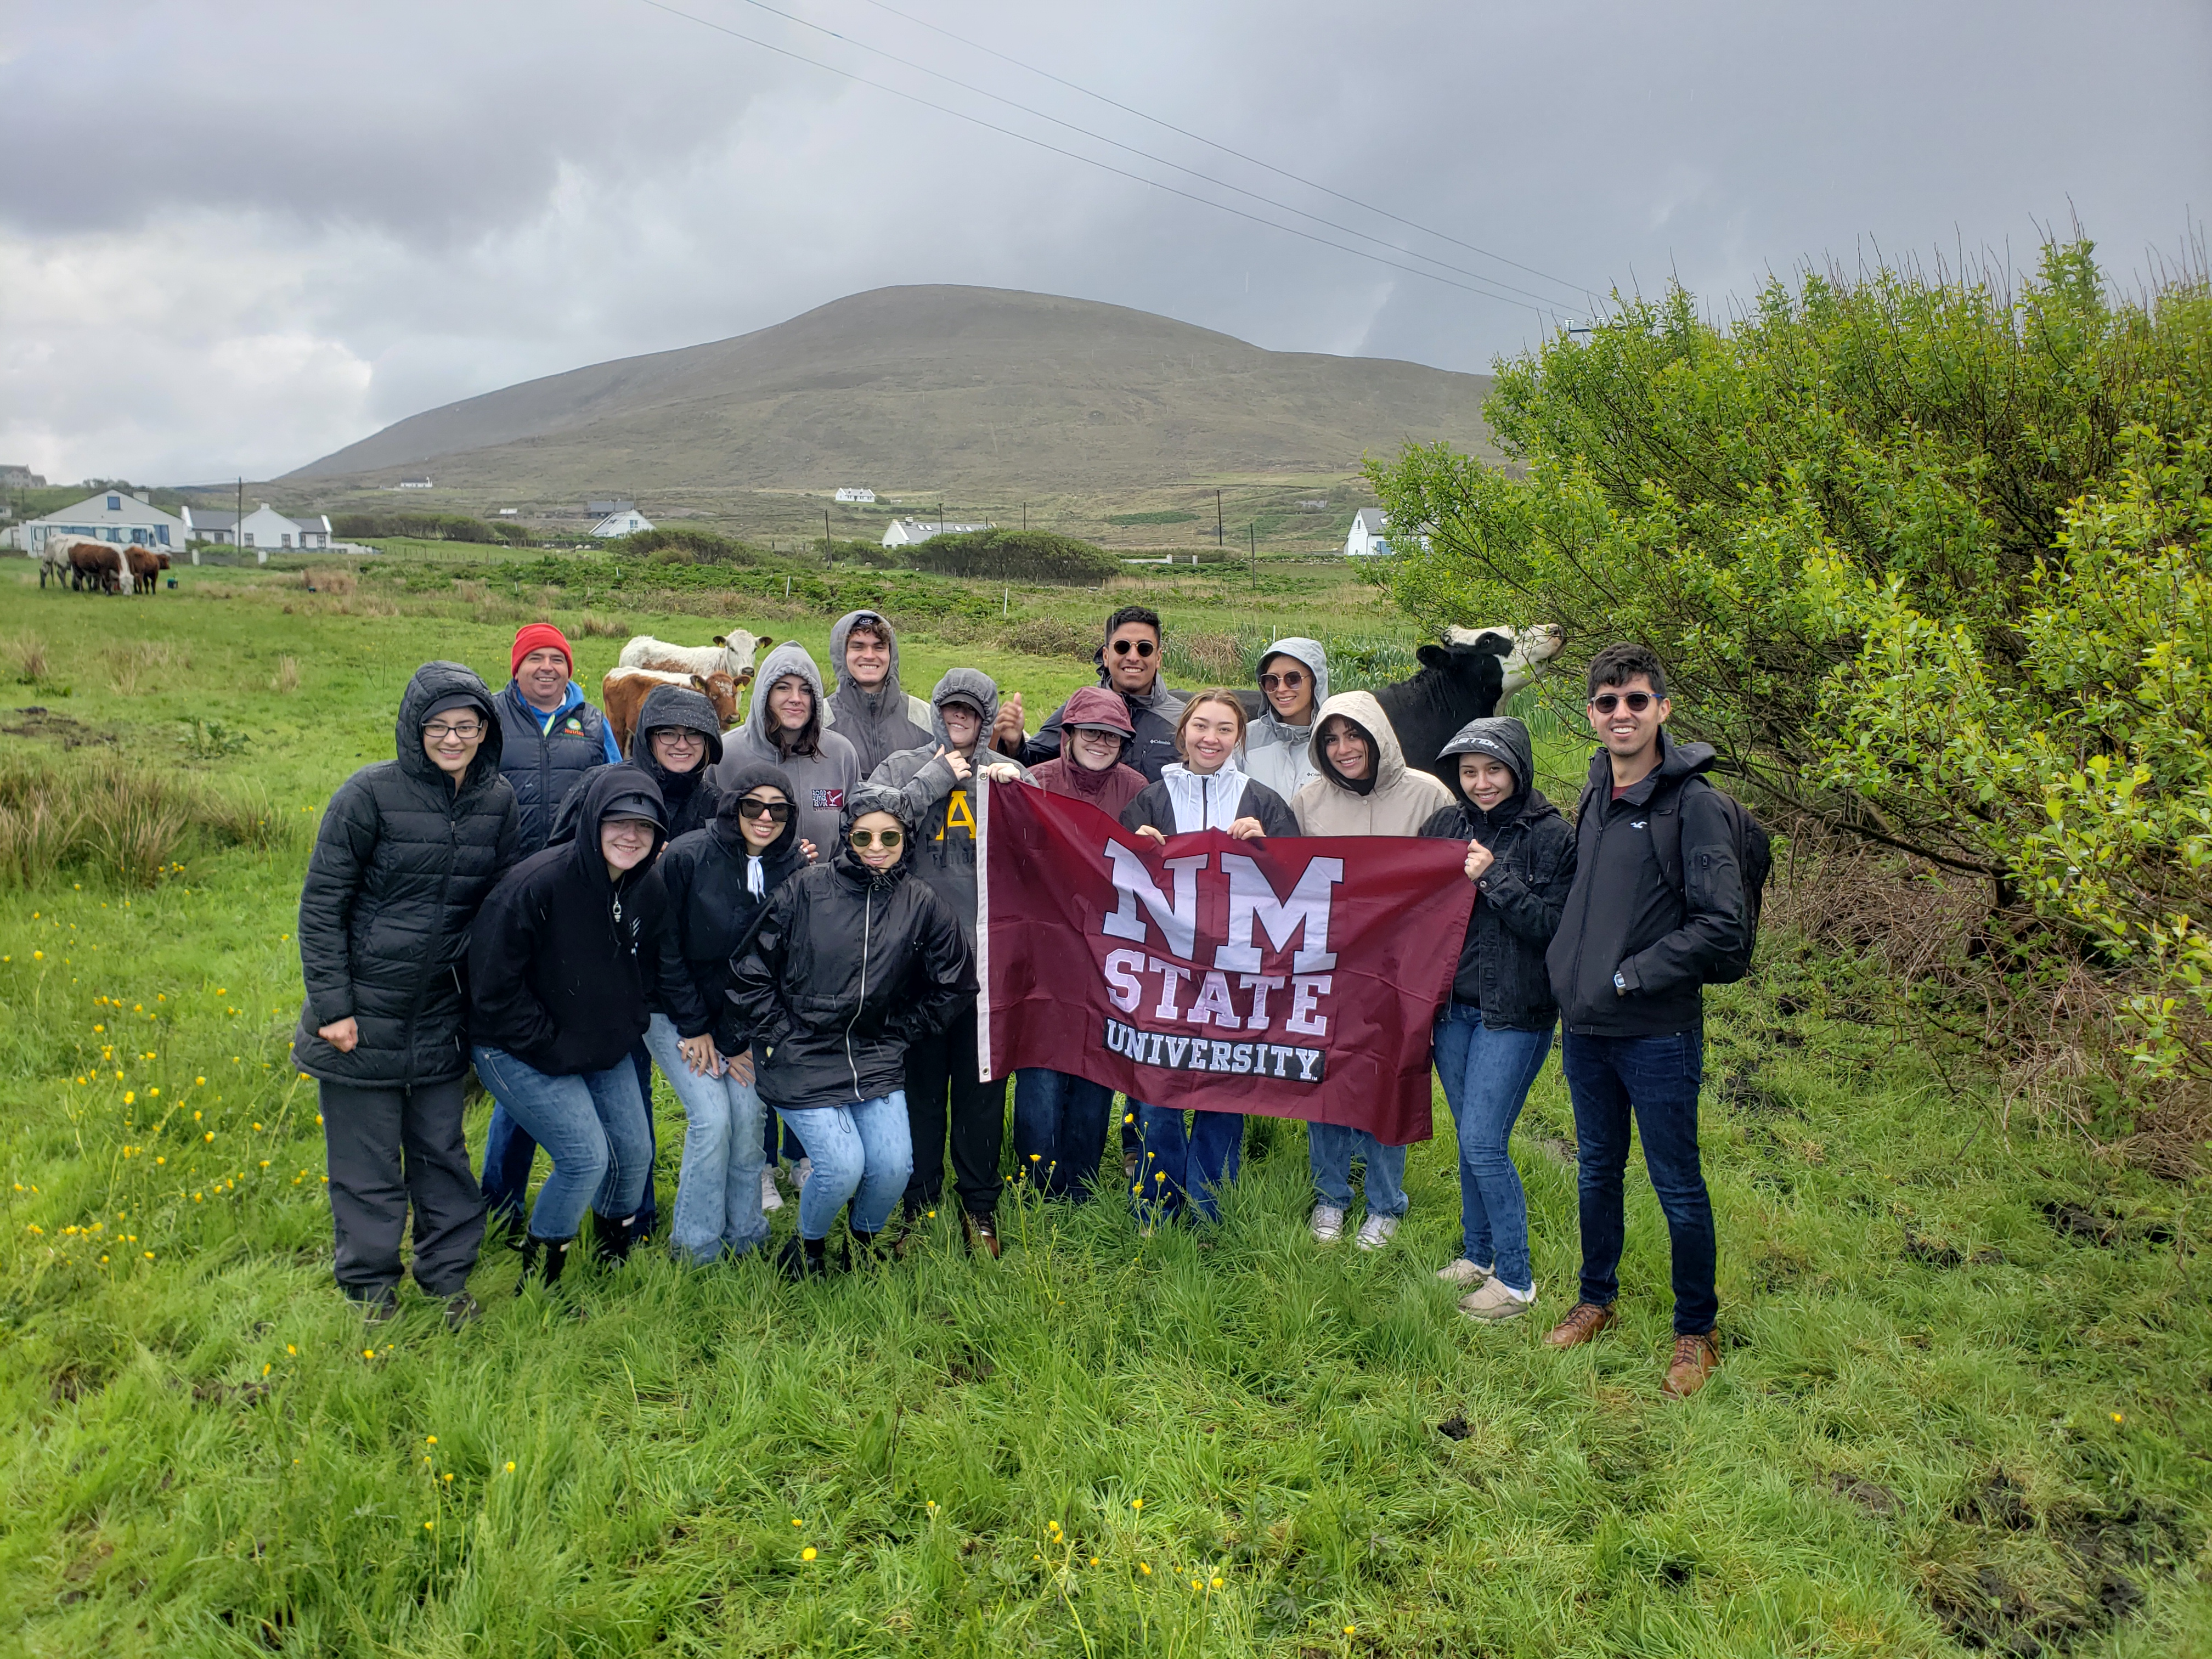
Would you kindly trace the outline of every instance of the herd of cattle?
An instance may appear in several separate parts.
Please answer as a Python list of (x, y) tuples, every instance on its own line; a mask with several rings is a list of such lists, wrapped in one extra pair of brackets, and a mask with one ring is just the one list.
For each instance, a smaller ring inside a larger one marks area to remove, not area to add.
[(161, 573), (172, 568), (168, 553), (137, 545), (114, 544), (92, 538), (49, 535), (40, 555), (40, 585), (44, 588), (50, 580), (80, 590), (125, 595), (155, 592)]
[[(1564, 645), (1564, 631), (1554, 623), (1530, 627), (1446, 628), (1441, 644), (1424, 645), (1416, 654), (1419, 671), (1407, 679), (1375, 689), (1407, 757), (1432, 757), (1466, 721), (1494, 714), (1497, 705), (1544, 674)], [(684, 647), (646, 635), (632, 637), (602, 683), (602, 707), (619, 744), (626, 750), (645, 696), (658, 684), (684, 685), (706, 695), (726, 729), (736, 726), (742, 692), (754, 681), (756, 655), (775, 643), (774, 638), (734, 629), (705, 647)], [(65, 581), (71, 588), (121, 594), (155, 592), (171, 560), (164, 551), (81, 538), (49, 537), (41, 556), (40, 586)], [(1260, 713), (1259, 692), (1243, 692), (1254, 714)]]

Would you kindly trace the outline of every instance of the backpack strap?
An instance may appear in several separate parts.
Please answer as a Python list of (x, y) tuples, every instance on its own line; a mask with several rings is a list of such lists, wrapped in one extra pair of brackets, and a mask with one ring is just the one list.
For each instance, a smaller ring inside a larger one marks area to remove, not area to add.
[(1692, 775), (1674, 786), (1656, 790), (1650, 805), (1653, 848), (1671, 890), (1683, 894), (1686, 901), (1686, 875), (1681, 852), (1683, 799), (1694, 785), (1710, 789), (1712, 786), (1700, 775)]

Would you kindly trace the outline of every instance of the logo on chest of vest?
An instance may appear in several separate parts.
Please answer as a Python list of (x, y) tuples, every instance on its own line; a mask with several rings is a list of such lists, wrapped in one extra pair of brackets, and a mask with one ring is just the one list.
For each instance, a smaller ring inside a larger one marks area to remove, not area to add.
[(565, 733), (574, 735), (581, 735), (583, 729), (580, 720), (577, 717), (572, 716), (566, 720), (562, 729)]
[(816, 788), (811, 793), (811, 806), (817, 810), (842, 810), (844, 804), (844, 793), (843, 789)]

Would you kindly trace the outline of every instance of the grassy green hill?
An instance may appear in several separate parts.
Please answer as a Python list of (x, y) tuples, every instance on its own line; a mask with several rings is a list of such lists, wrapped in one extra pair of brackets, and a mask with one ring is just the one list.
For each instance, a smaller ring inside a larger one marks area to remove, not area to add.
[(1206, 477), (1341, 477), (1369, 452), (1394, 452), (1408, 439), (1485, 445), (1480, 409), (1489, 379), (1395, 361), (1267, 351), (1219, 333), (1121, 307), (1070, 298), (969, 287), (897, 287), (849, 296), (775, 326), (731, 339), (575, 369), (418, 414), (289, 475), (284, 483), (328, 500), (428, 471), (441, 497), (565, 501), (591, 493), (724, 495), (766, 490), (828, 491), (848, 483), (915, 496), (945, 490), (973, 501), (1138, 488)]

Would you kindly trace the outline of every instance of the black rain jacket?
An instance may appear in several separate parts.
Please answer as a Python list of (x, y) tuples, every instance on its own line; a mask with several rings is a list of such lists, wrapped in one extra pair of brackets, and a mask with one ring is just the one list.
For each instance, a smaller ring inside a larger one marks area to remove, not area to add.
[(654, 1004), (686, 1039), (712, 1031), (718, 1049), (732, 1055), (744, 1051), (738, 1020), (729, 997), (734, 962), (781, 884), (808, 863), (799, 848), (796, 811), (762, 856), (763, 895), (750, 892), (747, 869), (752, 855), (741, 826), (737, 804), (748, 792), (765, 785), (780, 790), (787, 802), (795, 802), (795, 791), (787, 773), (767, 763), (753, 763), (738, 768), (709, 826), (672, 840), (658, 865), (668, 905), (668, 924), (660, 931), (660, 960)]
[[(1576, 877), (1547, 959), (1551, 981), (1569, 1032), (1610, 1038), (1668, 1035), (1702, 1028), (1702, 984), (1711, 966), (1742, 944), (1751, 924), (1729, 818), (1703, 775), (1713, 763), (1715, 750), (1703, 743), (1675, 744), (1662, 728), (1662, 764), (1617, 799), (1613, 799), (1609, 756), (1601, 750), (1593, 757), (1589, 781), (1592, 803), (1577, 822)], [(1680, 789), (1682, 884), (1672, 887), (1662, 872), (1650, 830), (1651, 805), (1660, 790)]]
[[(708, 775), (723, 758), (722, 731), (710, 701), (696, 690), (676, 685), (660, 685), (649, 691), (642, 703), (628, 751), (629, 763), (645, 771), (660, 789), (666, 814), (664, 828), (669, 842), (707, 826), (713, 820), (721, 789)], [(702, 733), (706, 749), (699, 765), (688, 773), (670, 773), (654, 757), (648, 738), (653, 729), (682, 726)], [(572, 839), (590, 770), (581, 775), (561, 802), (545, 845), (559, 844)]]
[(574, 839), (530, 856), (505, 877), (485, 900), (468, 942), (471, 1041), (500, 1049), (546, 1075), (576, 1075), (605, 1070), (624, 1060), (647, 1029), (666, 899), (654, 864), (665, 836), (656, 835), (653, 856), (612, 881), (599, 848), (599, 825), (609, 816), (657, 816), (662, 808), (656, 785), (641, 769), (625, 765), (595, 769), (586, 787)]
[[(730, 996), (738, 1034), (754, 1048), (759, 1095), (771, 1107), (801, 1109), (856, 1104), (904, 1089), (908, 1045), (942, 1030), (977, 994), (974, 962), (956, 917), (942, 899), (912, 873), (912, 823), (905, 818), (909, 854), (885, 872), (861, 865), (842, 835), (833, 859), (799, 871), (776, 890), (734, 970)], [(844, 829), (869, 811), (900, 812), (902, 797), (895, 790), (865, 784), (847, 797)]]
[[(1419, 830), (1423, 836), (1482, 843), (1496, 860), (1480, 880), (1479, 897), (1470, 915), (1453, 984), (1454, 1002), (1480, 1008), (1488, 1030), (1548, 1030), (1558, 1014), (1546, 962), (1547, 950), (1558, 930), (1577, 866), (1575, 830), (1554, 805), (1529, 783), (1534, 761), (1525, 728), (1516, 719), (1494, 717), (1471, 721), (1441, 750), (1437, 758), (1455, 757), (1445, 781), (1458, 802), (1435, 813)], [(1491, 753), (1512, 768), (1519, 791), (1486, 814), (1467, 797), (1458, 781), (1455, 757), (1467, 753)]]
[[(518, 854), (518, 815), (513, 792), (501, 774), (501, 733), (489, 690), (474, 672), (457, 662), (433, 661), (416, 670), (402, 697), (395, 729), (396, 758), (357, 770), (334, 794), (322, 821), (301, 891), (297, 929), (306, 993), (293, 1051), (298, 1068), (319, 1080), (364, 1088), (404, 1088), (452, 1081), (468, 1067), (459, 969), (468, 928), (487, 892)], [(453, 696), (465, 696), (489, 727), (459, 791), (424, 751), (422, 733), (430, 708)], [(362, 1041), (343, 1054), (316, 1035), (318, 1028), (351, 1016), (357, 1021)]]

